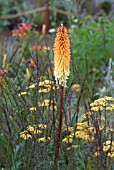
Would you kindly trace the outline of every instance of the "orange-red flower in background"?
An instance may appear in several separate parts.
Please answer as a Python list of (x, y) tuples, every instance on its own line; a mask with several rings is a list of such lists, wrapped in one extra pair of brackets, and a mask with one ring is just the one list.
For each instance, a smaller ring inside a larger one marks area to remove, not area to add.
[(22, 23), (18, 29), (13, 32), (12, 36), (13, 36), (16, 37), (14, 36), (18, 37), (22, 37), (32, 26), (32, 24), (28, 24)]
[(43, 50), (46, 51), (50, 49), (49, 47), (42, 45), (44, 46), (33, 46), (32, 49), (34, 51), (39, 51)]
[(68, 77), (70, 73), (70, 44), (68, 35), (68, 31), (67, 30), (63, 25), (58, 28), (55, 40), (54, 47), (54, 65), (55, 63), (54, 73), (56, 81), (59, 85), (66, 86), (66, 84)]
[(8, 71), (9, 70), (1, 70), (0, 68), (0, 76), (4, 76)]
[(97, 72), (97, 68), (93, 67), (95, 68), (92, 68), (93, 73), (94, 72)]
[(8, 71), (9, 70), (4, 70), (0, 69), (0, 90), (2, 85), (3, 87), (3, 83), (6, 82), (7, 78), (6, 79), (6, 74)]

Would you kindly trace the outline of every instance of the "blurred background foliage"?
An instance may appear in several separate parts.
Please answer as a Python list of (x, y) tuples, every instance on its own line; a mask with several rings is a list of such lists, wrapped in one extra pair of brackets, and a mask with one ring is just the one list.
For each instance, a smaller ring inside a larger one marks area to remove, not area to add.
[[(28, 11), (28, 9), (31, 10), (42, 7), (46, 5), (46, 3), (49, 3), (50, 15), (50, 22), (51, 20), (50, 26), (54, 26), (58, 25), (62, 22), (67, 25), (71, 24), (72, 20), (72, 17), (75, 17), (82, 13), (82, 12), (90, 14), (94, 14), (102, 9), (108, 14), (111, 12), (111, 2), (107, 1), (102, 2), (96, 5), (96, 1), (94, 0), (88, 1), (90, 0), (62, 0), (64, 1), (57, 0), (59, 1), (53, 0), (32, 0), (34, 1), (28, 0), (23, 1), (21, 0), (14, 0), (16, 1), (10, 0), (6, 0), (4, 1), (0, 0), (0, 16), (2, 16), (14, 14), (19, 14), (19, 13)], [(33, 23), (39, 26), (40, 26), (46, 22), (45, 11), (41, 11), (43, 12), (36, 12), (28, 15), (17, 17), (19, 18), (10, 19), (0, 20), (0, 30), (16, 28), (17, 24), (24, 22), (29, 23)], [(62, 13), (58, 10), (62, 10), (63, 13)], [(69, 15), (65, 15), (64, 13), (65, 12)]]

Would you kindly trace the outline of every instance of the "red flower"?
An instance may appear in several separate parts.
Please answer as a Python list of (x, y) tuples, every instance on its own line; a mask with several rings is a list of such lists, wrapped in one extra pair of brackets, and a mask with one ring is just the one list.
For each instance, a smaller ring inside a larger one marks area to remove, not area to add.
[(43, 50), (46, 51), (50, 49), (49, 47), (43, 46), (33, 46), (32, 49), (34, 51), (39, 51)]
[(42, 47), (43, 46), (33, 46), (32, 49), (34, 51), (41, 51)]
[(22, 37), (32, 26), (33, 25), (29, 24), (22, 23), (18, 29), (14, 31), (15, 32), (11, 35), (13, 36)]
[(0, 70), (0, 76), (4, 76), (8, 71), (9, 70)]
[(92, 68), (92, 71), (95, 72), (97, 71), (97, 68)]

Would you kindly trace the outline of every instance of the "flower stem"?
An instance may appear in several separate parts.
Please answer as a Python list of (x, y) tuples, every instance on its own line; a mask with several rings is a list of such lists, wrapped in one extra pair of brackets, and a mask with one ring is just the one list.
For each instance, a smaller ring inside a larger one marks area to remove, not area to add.
[(62, 125), (63, 111), (64, 97), (64, 87), (62, 86), (60, 86), (60, 107), (59, 118), (58, 131), (56, 140), (55, 153), (54, 157), (55, 155), (54, 164), (53, 170), (56, 170), (57, 168), (57, 163), (59, 154), (60, 142), (61, 133)]

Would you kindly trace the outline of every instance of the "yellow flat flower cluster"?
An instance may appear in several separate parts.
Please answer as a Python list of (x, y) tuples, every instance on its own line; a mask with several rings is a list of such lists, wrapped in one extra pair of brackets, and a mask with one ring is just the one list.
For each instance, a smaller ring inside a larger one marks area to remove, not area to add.
[(27, 127), (27, 131), (33, 134), (41, 134), (43, 132), (41, 130), (37, 129), (37, 126), (35, 125), (30, 125)]
[(109, 132), (113, 132), (114, 134), (114, 128), (106, 128), (106, 131)]
[[(49, 107), (50, 105), (50, 109), (53, 110), (53, 101), (45, 99), (46, 100), (42, 100), (44, 101), (38, 103), (39, 106), (44, 107)], [(57, 110), (57, 107), (54, 103), (54, 109)]]
[(74, 91), (79, 92), (80, 90), (80, 85), (78, 84), (74, 84), (73, 86), (72, 84), (71, 90)]
[(32, 107), (31, 106), (30, 111), (36, 111), (36, 107)]
[(105, 121), (105, 118), (102, 116), (98, 118), (95, 118), (95, 120)]
[[(44, 89), (40, 89), (39, 88), (38, 93), (47, 93), (51, 91), (51, 90), (55, 90), (56, 88), (54, 84), (54, 81), (49, 80), (46, 80), (38, 82), (38, 87), (42, 88), (41, 87)], [(37, 83), (33, 83), (35, 84), (30, 85), (27, 89), (36, 89)]]
[[(47, 93), (51, 90), (53, 89), (54, 90), (57, 88), (54, 86), (54, 82), (49, 80), (43, 80), (45, 81), (40, 81), (38, 84), (39, 87), (45, 86), (45, 88), (43, 89), (39, 89), (38, 92), (41, 93)], [(42, 107), (49, 107), (51, 111), (52, 110), (53, 110), (54, 107), (54, 110), (57, 110), (57, 105), (56, 107), (55, 103), (53, 107), (53, 101), (51, 101), (47, 99), (43, 100), (43, 101), (38, 103), (39, 106)], [(35, 84), (32, 84), (32, 85), (28, 87), (28, 89), (32, 89), (36, 88), (36, 84), (37, 86), (36, 82)], [(18, 94), (18, 96), (30, 94), (29, 92), (22, 92)], [(30, 111), (36, 111), (36, 107), (32, 107), (31, 106)]]
[[(79, 122), (77, 123), (76, 132), (74, 132), (74, 128), (72, 127), (68, 127), (67, 129), (69, 130), (67, 131), (71, 133), (61, 141), (63, 142), (66, 143), (72, 143), (74, 138), (76, 138), (88, 141), (89, 142), (93, 142), (95, 140), (94, 136), (96, 133), (96, 128), (91, 125), (90, 122), (88, 125), (88, 122)], [(104, 126), (100, 125), (99, 126), (99, 130), (102, 131), (105, 129)]]
[[(103, 143), (103, 150), (107, 155), (109, 157), (112, 159), (114, 158), (114, 141), (107, 141)], [(100, 152), (98, 150), (96, 153), (95, 151), (95, 156), (100, 156)]]
[(78, 145), (73, 145), (69, 147), (65, 150), (69, 150), (67, 151), (72, 150), (79, 148), (78, 147)]
[[(114, 132), (114, 130), (111, 128), (105, 126), (106, 124), (109, 125), (106, 122), (110, 121), (108, 120), (112, 118), (112, 114), (114, 113), (112, 113), (109, 115), (105, 117), (105, 114), (109, 112), (106, 111), (110, 111), (114, 110), (114, 98), (112, 97), (104, 96), (106, 97), (100, 98), (98, 99), (94, 101), (94, 102), (90, 104), (91, 110), (91, 111), (86, 113), (81, 117), (84, 119), (89, 119), (89, 121), (92, 121), (94, 118), (94, 122), (96, 120), (98, 124), (99, 128), (99, 130), (105, 130), (105, 132)], [(98, 111), (101, 111), (100, 114), (97, 114)], [(97, 112), (96, 113), (96, 114), (93, 113)]]
[(40, 89), (39, 88), (38, 93), (44, 93), (42, 92), (47, 93), (51, 91), (51, 90), (55, 90), (54, 82), (50, 80), (45, 80), (41, 82), (40, 81), (38, 85), (40, 86), (38, 87), (45, 87), (44, 89)]
[[(54, 81), (49, 80), (46, 80), (38, 82), (38, 86), (40, 87), (44, 87), (43, 88), (38, 90), (38, 93), (48, 93), (49, 91), (57, 89), (58, 88), (54, 85)], [(52, 110), (53, 110), (54, 107), (54, 110), (57, 110), (57, 107), (55, 103), (53, 107), (53, 102), (54, 101), (51, 101), (47, 99), (43, 100), (43, 101), (38, 103), (39, 106), (42, 107), (49, 107), (51, 111)], [(26, 95), (30, 95), (30, 93), (28, 92), (22, 92), (17, 95), (19, 96)], [(32, 89), (36, 88), (37, 84), (36, 82), (35, 84), (33, 84), (26, 89)], [(30, 111), (36, 111), (36, 107), (32, 107), (31, 106)]]
[(43, 124), (38, 124), (38, 128), (45, 129), (47, 128), (47, 125)]
[[(111, 134), (114, 133), (114, 129), (110, 126), (112, 124), (109, 124), (110, 120), (113, 121), (113, 112), (108, 112), (110, 111), (114, 111), (114, 98), (112, 97), (104, 96), (106, 97), (100, 98), (98, 99), (94, 101), (94, 102), (90, 104), (91, 109), (90, 112), (85, 113), (82, 117), (82, 118), (86, 120), (87, 119), (89, 123), (89, 126), (85, 128), (85, 129), (81, 135), (83, 136), (84, 131), (85, 131), (90, 134), (93, 134), (91, 135), (93, 139), (95, 141), (94, 136), (96, 134), (97, 130), (102, 131), (101, 136), (102, 139), (104, 133), (107, 138), (107, 140), (108, 140)], [(103, 150), (107, 155), (108, 157), (113, 158), (114, 158), (114, 141), (105, 141), (107, 142), (103, 143)], [(100, 156), (100, 152), (99, 149), (96, 153), (95, 151), (95, 156)], [(75, 134), (76, 137), (79, 134)], [(85, 133), (85, 138), (87, 137)], [(111, 114), (106, 114), (106, 113), (110, 113)], [(92, 125), (94, 126), (96, 127), (92, 127)], [(96, 123), (96, 125), (93, 124)], [(108, 127), (109, 125), (110, 127)]]
[(100, 106), (95, 106), (91, 108), (91, 111), (99, 111), (104, 110), (104, 107)]
[(67, 143), (72, 143), (73, 142), (73, 138), (69, 136), (68, 136), (61, 141)]
[(100, 152), (98, 151), (96, 152), (95, 153), (95, 157), (96, 157), (100, 156)]
[(110, 103), (113, 102), (114, 102), (114, 98), (112, 97), (105, 96), (105, 97), (95, 100), (94, 102), (90, 104), (91, 108), (92, 109), (90, 110), (95, 112), (105, 110), (110, 111), (114, 110), (114, 104)]
[(107, 107), (106, 108), (107, 111), (111, 111), (114, 110), (114, 104), (110, 104), (110, 105), (111, 106)]
[(25, 140), (32, 139), (32, 135), (27, 132), (29, 131), (25, 130), (24, 131), (20, 133), (20, 137), (24, 139)]
[(27, 92), (22, 92), (18, 94), (18, 96), (29, 95), (31, 93)]
[[(52, 109), (53, 111), (53, 106), (55, 111), (56, 109), (57, 111), (57, 107), (54, 103), (54, 107), (53, 105), (53, 101), (47, 99), (43, 100), (43, 101), (38, 103), (38, 106), (41, 107), (49, 107), (51, 111)], [(32, 107), (31, 106), (30, 111), (36, 111), (36, 107)]]
[(68, 132), (71, 132), (67, 137), (62, 140), (62, 142), (67, 143), (72, 143), (74, 138), (77, 138), (88, 141), (89, 142), (95, 141), (94, 140), (93, 134), (95, 133), (95, 128), (94, 127), (90, 127), (88, 124), (88, 122), (79, 122), (78, 124), (77, 122), (76, 132), (74, 132), (74, 128), (72, 127), (68, 127)]
[(40, 89), (39, 88), (38, 93), (46, 93), (50, 92), (50, 88), (46, 88), (44, 89)]
[[(76, 131), (75, 133), (75, 137), (80, 139), (85, 140), (89, 142), (90, 142), (94, 141), (94, 137), (90, 136), (88, 132), (83, 130), (84, 131)], [(73, 132), (71, 135), (72, 136), (74, 136)]]
[(41, 82), (39, 82), (39, 86), (43, 86), (50, 85), (54, 84), (54, 82), (50, 80), (45, 80)]
[(36, 83), (31, 85), (26, 89), (30, 88), (28, 89), (32, 89), (36, 88), (37, 83), (36, 85)]
[[(82, 119), (90, 119), (92, 116), (93, 112), (88, 112), (82, 115)], [(105, 118), (103, 116), (95, 118), (96, 119), (94, 120), (105, 121)]]
[[(24, 130), (24, 131), (20, 133), (20, 137), (24, 139), (25, 140), (32, 139), (34, 135), (38, 135), (36, 134), (41, 135), (43, 133), (43, 129), (44, 131), (47, 127), (47, 125), (43, 124), (39, 124), (37, 125), (29, 125), (27, 128), (27, 130)], [(48, 136), (47, 138), (43, 137), (42, 138), (38, 138), (37, 141), (40, 142), (42, 141), (45, 142), (48, 140), (50, 140), (50, 139)]]
[(68, 132), (73, 132), (74, 130), (74, 128), (69, 126), (69, 127), (64, 130), (68, 130)]
[[(38, 82), (38, 87), (39, 86), (46, 86), (53, 85), (55, 83), (53, 81), (49, 80), (46, 80)], [(35, 83), (33, 84), (28, 87), (29, 89), (33, 89), (36, 88), (37, 84), (37, 83)]]
[(82, 115), (82, 117), (83, 119), (90, 118), (92, 114), (92, 112), (86, 112), (86, 113)]
[(38, 105), (43, 107), (44, 106), (50, 106), (48, 105), (52, 104), (53, 101), (51, 101), (46, 99), (43, 101), (38, 103)]
[(82, 130), (86, 128), (87, 126), (88, 128), (88, 122), (78, 122), (77, 125), (77, 130)]
[(51, 138), (49, 137), (45, 138), (47, 137), (41, 137), (43, 138), (38, 138), (37, 141), (40, 142), (46, 142), (50, 141)]
[(107, 142), (103, 143), (103, 151), (107, 153), (107, 154), (110, 158), (114, 158), (114, 141), (105, 141)]

